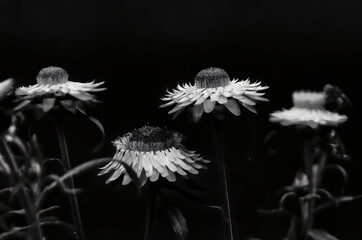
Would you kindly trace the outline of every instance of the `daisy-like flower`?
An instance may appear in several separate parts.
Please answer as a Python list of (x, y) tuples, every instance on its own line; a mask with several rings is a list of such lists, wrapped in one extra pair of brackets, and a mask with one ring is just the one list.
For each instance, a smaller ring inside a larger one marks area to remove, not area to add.
[(336, 126), (346, 121), (347, 120), (347, 116), (332, 112), (325, 109), (326, 96), (325, 92), (295, 91), (292, 96), (294, 105), (291, 109), (286, 109), (272, 113), (270, 117), (270, 121), (279, 123), (285, 126), (291, 125), (308, 126), (312, 128), (316, 128), (320, 126)]
[(168, 112), (170, 114), (175, 113), (175, 117), (186, 108), (191, 107), (192, 111), (193, 119), (196, 123), (201, 118), (204, 112), (209, 113), (214, 111), (214, 109), (226, 108), (234, 115), (239, 116), (241, 113), (239, 105), (240, 105), (253, 112), (256, 113), (255, 106), (257, 101), (268, 101), (267, 99), (262, 97), (265, 93), (259, 92), (268, 88), (267, 86), (261, 86), (260, 82), (251, 83), (250, 80), (246, 80), (240, 81), (236, 79), (231, 80), (226, 72), (223, 69), (211, 67), (200, 71), (195, 77), (194, 84), (185, 84), (182, 86), (178, 85), (176, 89), (167, 92), (166, 96), (160, 100), (167, 101), (167, 103), (160, 106), (161, 107), (167, 107), (176, 104), (173, 109)]
[[(193, 151), (188, 150), (181, 144), (182, 136), (178, 133), (157, 127), (145, 126), (124, 135), (113, 142), (117, 150), (113, 158), (117, 160), (121, 160), (131, 166), (139, 178), (142, 186), (145, 184), (148, 178), (152, 182), (156, 181), (160, 175), (171, 182), (176, 181), (176, 173), (184, 177), (189, 173), (194, 174), (198, 174), (198, 169), (202, 169), (206, 167), (201, 164), (209, 162)], [(105, 183), (109, 183), (124, 175), (122, 184), (126, 185), (132, 181), (126, 170), (118, 161), (108, 163), (108, 164), (101, 168), (103, 170), (97, 175), (103, 175), (112, 172), (112, 173)]]
[(23, 106), (29, 103), (35, 104), (46, 112), (54, 108), (58, 108), (62, 106), (66, 109), (72, 112), (76, 112), (77, 108), (81, 108), (83, 103), (96, 103), (97, 101), (92, 93), (106, 90), (106, 88), (99, 88), (104, 82), (95, 83), (94, 81), (86, 83), (74, 82), (68, 80), (68, 73), (63, 69), (59, 67), (52, 67), (43, 68), (38, 74), (36, 80), (37, 80), (37, 84), (27, 87), (20, 87), (15, 91), (16, 96), (22, 100), (22, 103), (18, 106)]

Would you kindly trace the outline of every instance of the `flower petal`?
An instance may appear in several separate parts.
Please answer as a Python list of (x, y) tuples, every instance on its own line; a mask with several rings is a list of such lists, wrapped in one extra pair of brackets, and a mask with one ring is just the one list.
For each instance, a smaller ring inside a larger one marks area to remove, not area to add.
[(203, 104), (204, 108), (204, 110), (207, 114), (208, 113), (212, 112), (215, 106), (216, 102), (209, 100), (211, 99), (206, 99)]
[(227, 98), (221, 95), (220, 95), (218, 100), (216, 101), (220, 104), (224, 104), (227, 103), (228, 99), (227, 101)]
[(194, 105), (199, 105), (203, 103), (206, 99), (207, 98), (200, 96), (202, 97), (199, 97), (196, 101)]
[(193, 119), (192, 117), (194, 123), (198, 122), (202, 116), (204, 111), (204, 109), (203, 105), (194, 105), (196, 106), (192, 107), (192, 115)]
[(131, 182), (131, 178), (130, 177), (128, 174), (125, 174), (122, 182), (122, 185), (126, 185), (130, 183)]
[(236, 100), (233, 99), (229, 99), (227, 103), (225, 105), (226, 108), (233, 114), (237, 116), (240, 116), (241, 113), (239, 105)]
[(166, 177), (167, 180), (171, 182), (175, 182), (176, 181), (176, 177), (174, 173), (170, 171), (169, 171), (167, 176)]
[(123, 168), (120, 168), (116, 169), (112, 175), (107, 179), (106, 184), (107, 184), (112, 181), (116, 180), (121, 174), (125, 172), (125, 169)]
[(212, 93), (210, 96), (210, 100), (213, 101), (218, 101), (219, 99), (219, 95), (217, 91), (216, 93)]
[(254, 107), (249, 105), (245, 103), (242, 103), (242, 105), (250, 111), (256, 114), (257, 114), (257, 113)]
[(42, 104), (41, 106), (44, 112), (48, 112), (49, 110), (53, 108), (55, 102), (55, 98), (45, 98), (42, 100)]
[(153, 170), (153, 174), (149, 177), (150, 181), (153, 182), (157, 181), (159, 177), (159, 172), (155, 170)]

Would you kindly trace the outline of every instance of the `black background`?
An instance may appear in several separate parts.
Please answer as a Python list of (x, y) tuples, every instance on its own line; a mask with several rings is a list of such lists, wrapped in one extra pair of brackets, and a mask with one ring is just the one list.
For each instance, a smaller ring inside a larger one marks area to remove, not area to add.
[[(279, 146), (286, 153), (281, 157), (271, 157), (265, 150), (264, 138), (268, 132), (279, 127), (268, 122), (268, 114), (275, 110), (291, 106), (291, 92), (298, 89), (320, 90), (327, 83), (340, 86), (351, 99), (355, 107), (348, 112), (349, 120), (339, 131), (353, 160), (345, 165), (350, 174), (346, 194), (355, 195), (362, 192), (360, 185), (362, 168), (361, 161), (361, 90), (359, 86), (362, 43), (362, 31), (361, 2), (357, 0), (279, 1), (256, 0), (238, 1), (158, 1), (125, 0), (121, 1), (80, 0), (36, 1), (2, 0), (0, 4), (0, 79), (14, 77), (20, 85), (34, 84), (37, 73), (42, 67), (59, 66), (67, 70), (71, 80), (86, 82), (94, 79), (106, 82), (107, 91), (98, 95), (103, 104), (91, 111), (104, 125), (106, 133), (106, 146), (100, 153), (91, 153), (99, 136), (95, 127), (80, 115), (68, 119), (70, 152), (74, 165), (98, 157), (114, 155), (114, 150), (110, 142), (118, 136), (147, 123), (170, 128), (186, 134), (185, 145), (190, 149), (197, 150), (210, 160), (215, 159), (209, 132), (202, 124), (192, 125), (181, 119), (172, 122), (166, 110), (157, 108), (166, 89), (172, 89), (179, 83), (192, 82), (196, 73), (202, 69), (213, 66), (225, 69), (232, 78), (259, 80), (270, 87), (266, 96), (272, 101), (258, 105), (258, 115), (247, 114), (255, 129), (258, 146), (250, 161), (246, 158), (252, 135), (245, 117), (227, 119), (225, 133), (226, 155), (231, 171), (231, 194), (237, 240), (256, 235), (270, 240), (273, 232), (278, 232), (279, 221), (259, 216), (255, 209), (277, 207), (275, 193), (282, 187), (290, 184), (296, 169), (296, 159), (287, 156), (294, 138), (285, 139)], [(142, 239), (145, 216), (145, 194), (137, 195), (132, 187), (105, 186), (104, 179), (95, 176), (97, 170), (77, 178), (77, 185), (86, 189), (79, 199), (87, 239)], [(362, 212), (361, 202), (354, 202), (326, 212), (317, 220), (317, 225), (343, 239), (362, 239), (360, 228)], [(217, 239), (219, 223), (217, 213), (196, 207), (180, 197), (168, 193), (182, 210), (189, 221), (191, 239)], [(160, 203), (158, 218), (154, 227), (154, 239), (173, 239), (172, 230)], [(54, 134), (51, 125), (42, 121), (43, 127), (40, 138), (47, 152), (56, 152)], [(212, 188), (216, 183), (215, 167), (211, 164), (210, 169), (194, 179)], [(210, 202), (217, 201), (213, 190), (200, 194)], [(67, 219), (66, 210), (58, 213)], [(61, 236), (62, 231), (50, 229)]]

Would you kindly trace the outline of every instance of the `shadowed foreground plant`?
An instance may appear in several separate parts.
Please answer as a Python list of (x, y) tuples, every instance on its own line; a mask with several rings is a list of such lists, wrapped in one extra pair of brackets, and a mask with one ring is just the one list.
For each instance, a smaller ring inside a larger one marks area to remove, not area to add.
[(279, 209), (268, 211), (261, 211), (270, 213), (285, 212), (290, 215), (290, 223), (286, 238), (288, 240), (334, 240), (338, 239), (322, 229), (315, 229), (314, 223), (316, 213), (328, 207), (361, 198), (361, 196), (337, 196), (324, 187), (323, 182), (325, 173), (332, 171), (342, 176), (343, 185), (339, 192), (343, 193), (348, 174), (341, 164), (345, 160), (350, 158), (345, 153), (343, 144), (337, 134), (334, 128), (346, 121), (347, 117), (331, 111), (341, 110), (331, 108), (327, 111), (325, 107), (327, 103), (331, 106), (343, 106), (340, 101), (336, 104), (333, 104), (332, 100), (340, 100), (337, 95), (332, 97), (328, 95), (331, 91), (332, 86), (328, 85), (326, 92), (313, 92), (301, 91), (293, 93), (293, 100), (294, 106), (290, 109), (272, 113), (270, 120), (279, 123), (284, 126), (296, 126), (303, 144), (303, 165), (297, 174), (292, 185), (284, 189), (280, 200)]
[[(30, 240), (42, 240), (47, 239), (44, 234), (43, 229), (49, 226), (56, 226), (64, 228), (69, 232), (69, 236), (73, 236), (74, 231), (73, 226), (60, 220), (52, 214), (53, 211), (60, 208), (60, 206), (50, 205), (45, 206), (46, 200), (49, 193), (59, 187), (65, 194), (75, 194), (76, 190), (67, 186), (67, 179), (103, 164), (115, 161), (110, 158), (104, 158), (91, 160), (73, 168), (61, 175), (51, 173), (47, 173), (44, 169), (48, 163), (53, 161), (60, 162), (56, 159), (43, 159), (37, 143), (34, 136), (29, 142), (24, 142), (14, 134), (5, 134), (1, 136), (1, 153), (0, 157), (1, 161), (0, 172), (4, 176), (7, 181), (5, 186), (0, 189), (0, 195), (6, 194), (9, 196), (4, 200), (0, 201), (0, 230), (1, 228), (0, 240), (12, 239), (15, 237)], [(122, 161), (117, 160), (117, 164), (123, 165), (124, 169), (133, 180), (138, 188), (140, 186), (136, 174), (129, 166)], [(19, 226), (13, 221), (13, 217), (23, 215), (26, 220), (26, 225)], [(21, 208), (12, 206), (19, 200)]]
[(228, 172), (224, 158), (223, 145), (223, 123), (226, 113), (225, 109), (236, 116), (241, 116), (241, 112), (240, 106), (256, 114), (255, 104), (260, 101), (268, 101), (268, 99), (262, 97), (265, 93), (259, 91), (268, 89), (268, 86), (262, 86), (260, 82), (251, 83), (250, 80), (246, 80), (240, 81), (236, 79), (230, 80), (228, 74), (223, 69), (211, 67), (200, 71), (195, 77), (194, 84), (185, 84), (182, 86), (178, 85), (176, 89), (167, 92), (166, 96), (160, 100), (168, 102), (159, 107), (166, 107), (175, 105), (173, 109), (168, 112), (169, 114), (173, 113), (175, 118), (186, 109), (191, 112), (192, 118), (192, 122), (197, 123), (202, 117), (204, 112), (207, 114), (211, 113), (216, 118), (212, 118), (211, 127), (214, 143), (218, 173), (218, 183), (221, 206), (223, 214), (222, 223), (223, 239), (228, 240), (234, 239), (233, 234), (232, 219), (230, 206), (228, 184), (227, 180), (228, 176)]

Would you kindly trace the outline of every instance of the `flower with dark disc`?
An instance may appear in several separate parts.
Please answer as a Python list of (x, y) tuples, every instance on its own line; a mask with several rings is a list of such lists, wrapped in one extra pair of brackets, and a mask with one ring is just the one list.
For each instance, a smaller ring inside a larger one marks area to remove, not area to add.
[(96, 83), (94, 82), (83, 83), (70, 81), (68, 79), (68, 73), (63, 69), (59, 67), (55, 67), (51, 66), (43, 69), (38, 73), (36, 80), (37, 80), (37, 84), (27, 87), (19, 87), (14, 94), (23, 101), (18, 105), (20, 107), (31, 103), (41, 108), (45, 113), (52, 109), (57, 109), (61, 106), (72, 112), (82, 109), (84, 103), (97, 103), (97, 101), (92, 93), (106, 90), (106, 88), (101, 88), (99, 87), (105, 83), (103, 82)]
[(258, 101), (268, 101), (266, 98), (262, 97), (265, 93), (259, 92), (268, 88), (267, 86), (261, 86), (260, 82), (251, 83), (249, 79), (241, 81), (235, 79), (231, 80), (226, 72), (223, 69), (211, 67), (200, 71), (195, 77), (193, 85), (191, 84), (178, 85), (176, 89), (167, 92), (166, 96), (160, 100), (167, 101), (167, 103), (160, 106), (161, 107), (167, 107), (175, 104), (174, 108), (168, 112), (170, 114), (175, 113), (176, 116), (185, 109), (191, 107), (194, 122), (197, 122), (202, 116), (204, 112), (208, 113), (212, 112), (220, 107), (228, 109), (234, 115), (239, 116), (241, 113), (239, 105), (243, 106), (250, 111), (256, 113), (255, 106)]
[(290, 109), (286, 109), (272, 113), (270, 117), (270, 121), (279, 123), (285, 126), (291, 125), (308, 126), (312, 128), (316, 128), (320, 126), (336, 126), (346, 121), (347, 120), (347, 116), (332, 112), (325, 109), (326, 97), (325, 92), (298, 91), (293, 93), (293, 100), (294, 106)]
[[(209, 162), (193, 151), (188, 150), (181, 144), (182, 137), (179, 133), (160, 128), (161, 127), (145, 126), (124, 135), (113, 142), (116, 148), (116, 152), (113, 158), (116, 160), (121, 160), (133, 168), (140, 180), (142, 187), (148, 179), (152, 182), (158, 180), (159, 176), (166, 178), (170, 182), (176, 181), (176, 173), (184, 177), (189, 173), (194, 174), (198, 174), (198, 170), (206, 167), (202, 164)], [(122, 185), (126, 185), (131, 182), (131, 178), (121, 163), (116, 161), (108, 163), (105, 167), (100, 168), (103, 170), (97, 175), (103, 175), (112, 172), (106, 183), (112, 182), (123, 175)]]

